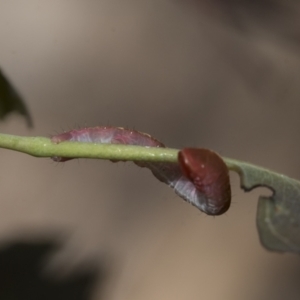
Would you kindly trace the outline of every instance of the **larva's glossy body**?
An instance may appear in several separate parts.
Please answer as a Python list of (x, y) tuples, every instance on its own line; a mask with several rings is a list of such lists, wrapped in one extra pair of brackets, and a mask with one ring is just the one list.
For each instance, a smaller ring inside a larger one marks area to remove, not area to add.
[[(187, 148), (179, 152), (179, 164), (169, 163), (135, 162), (138, 166), (149, 168), (156, 178), (173, 188), (178, 195), (207, 214), (212, 215), (218, 215), (223, 213), (229, 208), (230, 202), (230, 187), (227, 167), (221, 158), (215, 153), (206, 149), (193, 149)], [(117, 144), (136, 145), (148, 147), (165, 147), (165, 145), (147, 134), (133, 130), (129, 130), (118, 127), (94, 127), (92, 128), (86, 128), (78, 130), (72, 130), (52, 137), (52, 142), (57, 143), (65, 141), (72, 141), (92, 143)], [(69, 160), (71, 158), (53, 157), (54, 161), (60, 162)], [(225, 192), (223, 200), (222, 195), (223, 191)], [(200, 166), (205, 165), (205, 170)], [(221, 187), (220, 191), (214, 190)]]
[(198, 191), (202, 192), (206, 197), (207, 210), (213, 215), (222, 214), (228, 210), (231, 200), (231, 194), (229, 174), (228, 168), (221, 157), (217, 154), (209, 149), (189, 148), (185, 148), (179, 152), (179, 163), (185, 176), (192, 181)]

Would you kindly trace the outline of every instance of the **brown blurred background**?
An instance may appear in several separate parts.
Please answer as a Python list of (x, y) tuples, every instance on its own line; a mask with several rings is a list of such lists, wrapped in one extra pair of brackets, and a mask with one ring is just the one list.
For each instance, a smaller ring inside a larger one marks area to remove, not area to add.
[[(225, 156), (255, 163), (300, 179), (299, 102), (300, 78), (300, 6), (296, 1), (270, 0), (253, 1), (155, 0), (150, 1), (90, 0), (18, 1), (0, 0), (0, 66), (25, 98), (34, 119), (34, 129), (26, 129), (24, 120), (13, 115), (0, 125), (1, 132), (20, 135), (47, 136), (79, 126), (112, 125), (134, 128), (151, 134), (171, 147), (195, 146), (211, 148)], [(232, 173), (233, 205), (226, 215), (214, 218), (208, 217), (176, 196), (171, 189), (154, 179), (150, 172), (128, 163), (113, 164), (105, 161), (75, 160), (62, 165), (1, 149), (0, 191), (0, 294), (15, 293), (27, 300), (20, 290), (23, 282), (30, 299), (106, 299), (110, 300), (199, 299), (211, 300), (300, 299), (300, 262), (297, 255), (270, 253), (260, 245), (255, 223), (258, 194), (271, 194), (267, 189), (259, 189), (247, 194), (241, 192), (237, 175)], [(38, 267), (32, 274), (28, 272), (36, 263)], [(13, 269), (8, 261), (14, 261), (18, 260)]]

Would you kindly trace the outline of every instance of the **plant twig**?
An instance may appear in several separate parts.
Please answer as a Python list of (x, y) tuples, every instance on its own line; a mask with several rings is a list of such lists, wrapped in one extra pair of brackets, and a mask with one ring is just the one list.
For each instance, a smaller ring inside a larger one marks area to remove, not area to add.
[[(179, 150), (176, 149), (166, 148), (147, 147), (128, 145), (105, 144), (93, 143), (65, 142), (58, 144), (53, 144), (49, 138), (41, 137), (27, 137), (12, 135), (0, 134), (0, 148), (3, 148), (24, 153), (37, 157), (49, 157), (56, 156), (82, 158), (89, 158), (111, 160), (134, 161), (168, 162), (172, 162), (176, 163)], [(243, 162), (227, 158), (223, 158), (228, 168), (239, 173), (239, 169), (238, 166)], [(262, 170), (266, 170), (259, 167), (256, 167)]]
[(37, 157), (45, 157), (60, 156), (64, 157), (87, 158), (106, 159), (110, 160), (139, 161), (173, 162), (177, 162), (177, 158), (178, 150), (167, 148), (159, 148), (123, 145), (85, 143), (73, 142), (65, 142), (58, 144), (53, 144), (49, 138), (39, 137), (24, 137), (12, 135), (0, 134), (0, 148), (4, 148), (28, 154)]

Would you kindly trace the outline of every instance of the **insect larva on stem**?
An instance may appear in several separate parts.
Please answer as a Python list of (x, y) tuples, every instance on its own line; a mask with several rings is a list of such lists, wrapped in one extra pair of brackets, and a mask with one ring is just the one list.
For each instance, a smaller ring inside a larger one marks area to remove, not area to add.
[[(209, 215), (220, 215), (229, 209), (231, 196), (228, 170), (224, 162), (219, 155), (214, 152), (207, 149), (195, 148), (187, 148), (180, 151), (178, 157), (179, 163), (144, 162), (142, 161), (135, 162), (138, 166), (149, 168), (156, 178), (170, 186), (179, 196), (199, 209)], [(91, 143), (135, 145), (151, 147), (165, 147), (165, 145), (148, 134), (133, 130), (130, 130), (119, 127), (94, 127), (78, 130), (72, 130), (52, 137), (52, 142), (57, 143), (65, 141), (71, 141)], [(56, 157), (52, 157), (53, 160), (59, 162), (70, 160), (72, 158)]]
[(182, 170), (186, 177), (192, 181), (198, 191), (199, 191), (205, 195), (207, 204), (206, 212), (207, 214), (216, 215), (222, 214), (227, 211), (230, 206), (231, 198), (231, 192), (228, 168), (222, 158), (216, 153), (208, 149), (198, 148), (185, 148), (179, 152), (178, 158)]

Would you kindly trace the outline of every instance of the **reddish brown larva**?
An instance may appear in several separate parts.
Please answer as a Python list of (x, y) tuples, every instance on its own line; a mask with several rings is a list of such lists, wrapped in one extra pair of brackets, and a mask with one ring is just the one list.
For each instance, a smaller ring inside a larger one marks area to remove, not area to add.
[(187, 178), (189, 178), (194, 184), (198, 191), (202, 192), (206, 197), (207, 206), (206, 211), (207, 214), (216, 215), (222, 214), (228, 210), (231, 200), (231, 192), (228, 169), (222, 158), (217, 154), (211, 150), (205, 149), (185, 148), (179, 152), (179, 162), (183, 172)]
[[(226, 166), (222, 159), (212, 151), (205, 149), (193, 149), (187, 148), (179, 152), (179, 164), (169, 163), (135, 162), (139, 167), (146, 167), (150, 169), (156, 178), (173, 188), (178, 195), (207, 214), (212, 215), (218, 215), (223, 213), (229, 208), (230, 202), (230, 189), (228, 171)], [(151, 147), (165, 147), (164, 144), (145, 133), (118, 127), (95, 127), (69, 131), (52, 137), (52, 142), (57, 143), (65, 141), (72, 141), (92, 143), (117, 144), (137, 145)], [(58, 162), (69, 160), (71, 158), (56, 157), (51, 158)]]
[[(133, 130), (129, 130), (119, 127), (113, 127), (109, 126), (107, 127), (94, 127), (68, 131), (52, 137), (51, 141), (54, 143), (59, 143), (65, 141), (72, 141), (90, 143), (117, 144), (136, 145), (152, 147), (165, 147), (165, 145), (152, 137), (148, 134)], [(71, 158), (52, 157), (53, 161), (62, 162), (69, 160)]]

